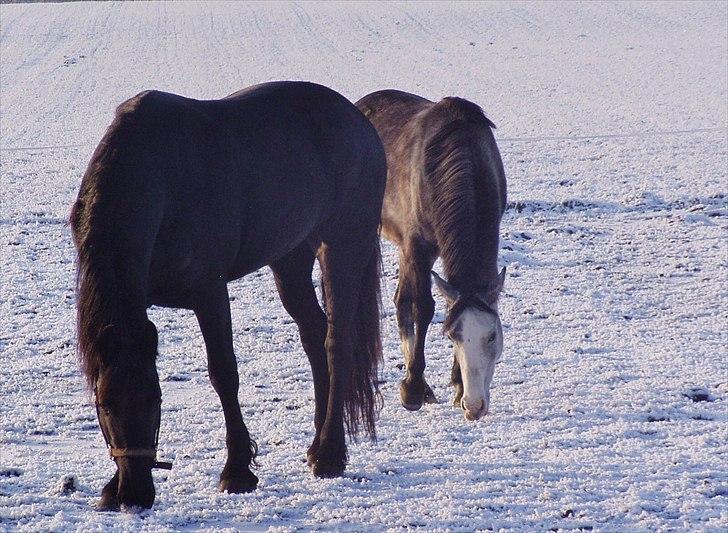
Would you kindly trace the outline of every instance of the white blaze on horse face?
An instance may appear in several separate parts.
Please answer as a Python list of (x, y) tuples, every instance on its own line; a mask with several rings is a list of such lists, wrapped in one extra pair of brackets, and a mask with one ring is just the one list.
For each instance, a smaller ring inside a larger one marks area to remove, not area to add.
[(501, 357), (503, 345), (502, 328), (497, 313), (489, 313), (473, 308), (464, 310), (458, 322), (459, 332), (455, 340), (455, 354), (460, 367), (463, 385), (463, 394), (461, 405), (465, 413), (465, 418), (469, 420), (477, 420), (488, 412), (490, 400), (490, 387), (495, 370), (495, 366)]

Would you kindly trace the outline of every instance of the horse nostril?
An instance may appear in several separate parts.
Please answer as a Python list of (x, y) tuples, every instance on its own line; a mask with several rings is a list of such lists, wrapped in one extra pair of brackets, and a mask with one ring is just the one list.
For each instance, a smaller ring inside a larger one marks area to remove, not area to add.
[(478, 408), (473, 408), (473, 406), (468, 406), (463, 398), (460, 403), (461, 407), (466, 414), (469, 420), (475, 420), (479, 418), (485, 413), (485, 400), (481, 398), (481, 401)]

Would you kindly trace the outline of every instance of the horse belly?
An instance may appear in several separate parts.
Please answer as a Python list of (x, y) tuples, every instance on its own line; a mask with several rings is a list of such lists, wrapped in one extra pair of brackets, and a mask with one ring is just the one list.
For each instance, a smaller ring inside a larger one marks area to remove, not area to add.
[(285, 214), (273, 216), (271, 212), (268, 216), (262, 217), (243, 231), (238, 254), (228, 272), (228, 280), (236, 279), (271, 263), (285, 256), (305, 240), (317, 241), (316, 232), (317, 228), (321, 221), (320, 216), (321, 209), (312, 208), (296, 210), (287, 210)]
[(220, 226), (209, 226), (210, 231), (201, 234), (190, 228), (185, 231), (159, 234), (154, 247), (150, 269), (149, 286), (150, 304), (172, 307), (191, 308), (199, 291), (204, 289), (211, 281), (225, 275), (237, 252), (237, 241), (231, 227), (227, 233)]

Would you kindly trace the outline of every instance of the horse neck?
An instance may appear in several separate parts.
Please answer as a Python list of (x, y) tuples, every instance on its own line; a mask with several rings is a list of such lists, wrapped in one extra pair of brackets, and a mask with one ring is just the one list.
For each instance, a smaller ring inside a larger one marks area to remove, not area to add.
[(457, 287), (484, 286), (498, 275), (498, 255), (501, 212), (499, 184), (491, 173), (483, 171), (483, 165), (475, 153), (472, 157), (475, 161), (468, 165), (462, 165), (458, 171), (446, 173), (438, 177), (440, 183), (435, 186), (435, 198), (434, 207), (437, 239), (447, 279)]
[[(443, 256), (443, 267), (448, 281), (458, 288), (477, 287), (485, 286), (498, 275), (498, 231), (482, 233), (495, 233), (495, 235), (481, 235), (476, 245), (476, 250), (449, 256)], [(460, 242), (455, 246), (466, 248), (472, 247), (472, 242)]]

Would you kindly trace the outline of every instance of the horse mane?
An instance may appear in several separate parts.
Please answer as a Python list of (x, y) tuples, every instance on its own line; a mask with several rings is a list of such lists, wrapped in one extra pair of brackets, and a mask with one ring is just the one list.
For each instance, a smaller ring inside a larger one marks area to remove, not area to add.
[[(431, 205), (433, 211), (435, 233), (448, 280), (461, 291), (488, 281), (481, 276), (497, 274), (498, 235), (501, 210), (499, 204), (499, 185), (496, 178), (483, 169), (482, 141), (494, 126), (478, 105), (460, 98), (447, 97), (428, 110), (428, 114), (435, 114), (440, 125), (426, 143), (424, 151), (426, 177), (432, 190)], [(494, 207), (488, 208), (493, 201)]]
[(114, 340), (128, 346), (133, 344), (129, 313), (124, 310), (117, 260), (121, 253), (118, 241), (113, 235), (113, 219), (111, 211), (111, 194), (104, 195), (99, 192), (108, 189), (110, 183), (116, 179), (118, 163), (118, 152), (113, 148), (121, 145), (127, 126), (133, 122), (133, 115), (147, 91), (121, 104), (116, 111), (116, 116), (94, 153), (84, 175), (78, 197), (70, 212), (69, 222), (77, 252), (76, 296), (77, 302), (77, 357), (89, 388), (93, 388), (103, 363), (109, 363), (109, 356), (103, 346), (113, 332)]
[(474, 103), (462, 98), (456, 97), (445, 97), (431, 109), (444, 110), (453, 120), (459, 120), (469, 122), (476, 124), (483, 124), (489, 128), (496, 129), (495, 125), (485, 114), (481, 107)]
[(120, 313), (118, 306), (119, 299), (113, 274), (113, 260), (104, 253), (109, 240), (105, 235), (105, 208), (103, 200), (99, 194), (99, 185), (110, 172), (112, 155), (103, 142), (97, 149), (84, 176), (79, 196), (72, 208), (70, 216), (70, 223), (77, 252), (76, 298), (77, 302), (77, 354), (80, 366), (89, 387), (93, 388), (103, 362), (102, 342), (105, 332), (115, 324)]

